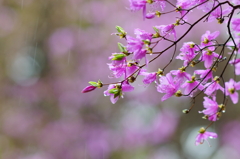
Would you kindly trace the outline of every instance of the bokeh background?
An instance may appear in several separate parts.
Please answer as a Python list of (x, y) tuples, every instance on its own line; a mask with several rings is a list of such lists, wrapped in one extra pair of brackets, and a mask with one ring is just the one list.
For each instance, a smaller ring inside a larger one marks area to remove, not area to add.
[[(182, 109), (188, 108), (191, 104), (189, 98), (172, 98), (164, 102), (160, 102), (161, 96), (156, 90), (155, 84), (145, 87), (140, 80), (134, 83), (136, 90), (127, 94), (114, 105), (110, 102), (109, 97), (104, 97), (102, 92), (108, 88), (102, 88), (86, 94), (82, 94), (81, 90), (88, 85), (87, 81), (96, 81), (100, 79), (105, 83), (118, 80), (108, 78), (112, 75), (107, 66), (109, 56), (114, 52), (118, 51), (117, 42), (126, 42), (111, 34), (115, 32), (115, 26), (120, 25), (132, 36), (134, 28), (140, 28), (152, 32), (152, 26), (173, 23), (176, 14), (162, 17), (158, 19), (143, 21), (141, 12), (132, 13), (128, 10), (129, 4), (127, 0), (0, 0), (0, 90), (0, 159), (194, 159), (224, 159), (228, 158), (238, 159), (240, 154), (240, 137), (239, 104), (233, 106), (229, 100), (227, 111), (221, 119), (208, 130), (219, 133), (219, 139), (210, 140), (211, 148), (206, 142), (202, 145), (194, 146), (195, 138), (200, 127), (205, 126), (210, 122), (202, 119), (198, 111), (202, 110), (202, 97), (199, 98), (192, 112), (188, 115), (182, 114)], [(223, 40), (226, 29), (214, 22), (209, 25), (205, 24), (200, 25), (187, 36), (185, 40), (199, 42), (202, 34), (208, 29), (214, 31), (218, 29), (223, 30), (221, 36)], [(171, 53), (148, 68), (150, 72), (164, 66)], [(176, 62), (172, 64), (168, 71), (180, 67), (180, 63)], [(179, 27), (178, 33), (182, 32), (187, 28)]]

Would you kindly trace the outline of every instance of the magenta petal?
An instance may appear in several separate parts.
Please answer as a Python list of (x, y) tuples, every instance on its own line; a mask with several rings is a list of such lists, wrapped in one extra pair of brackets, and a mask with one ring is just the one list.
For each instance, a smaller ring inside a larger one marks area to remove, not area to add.
[(165, 94), (161, 99), (161, 101), (165, 101), (166, 100), (175, 94)]
[(204, 65), (206, 68), (210, 68), (212, 64), (213, 60), (213, 57), (212, 56), (204, 55), (206, 56)]
[(122, 91), (125, 92), (129, 92), (134, 90), (134, 87), (129, 84), (123, 84), (122, 87)]
[(211, 39), (210, 37), (211, 40), (214, 39), (219, 36), (220, 32), (218, 31), (216, 31), (211, 34), (210, 35)]
[(236, 84), (234, 85), (236, 90), (240, 90), (240, 82), (236, 82), (238, 83), (234, 83)]
[(156, 80), (157, 73), (149, 73), (143, 80), (144, 85), (145, 84), (149, 84)]
[(212, 138), (217, 138), (218, 136), (216, 133), (212, 132), (205, 132), (206, 136)]
[(137, 51), (139, 52), (134, 52), (133, 60), (135, 60), (140, 59), (140, 60), (145, 57), (146, 57), (146, 52), (148, 51), (141, 49), (143, 50)]
[(203, 134), (198, 134), (195, 140), (195, 145), (198, 145), (203, 143), (203, 136), (202, 138)]
[(231, 98), (233, 103), (235, 104), (238, 103), (238, 93), (236, 92), (232, 93), (234, 94), (230, 94), (230, 98)]
[(119, 98), (119, 97), (118, 95), (115, 99), (113, 93), (110, 97), (110, 101), (114, 104), (116, 103)]
[(138, 68), (138, 67), (134, 65), (130, 67), (127, 67), (126, 70), (126, 75), (127, 77), (133, 74)]

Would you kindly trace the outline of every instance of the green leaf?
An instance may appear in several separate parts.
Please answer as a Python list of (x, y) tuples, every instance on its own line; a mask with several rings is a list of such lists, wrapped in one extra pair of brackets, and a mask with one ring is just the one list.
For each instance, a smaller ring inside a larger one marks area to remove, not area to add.
[(230, 46), (230, 47), (233, 51), (235, 48), (235, 46)]
[(120, 43), (118, 43), (118, 47), (121, 52), (126, 53), (127, 51), (125, 46), (124, 48), (124, 45)]
[(109, 90), (109, 93), (116, 95), (119, 95), (120, 91), (120, 89), (116, 88), (112, 88), (114, 89)]
[(115, 54), (112, 56), (115, 56), (111, 59), (114, 60), (121, 60), (125, 57), (127, 56), (124, 54)]
[(124, 29), (122, 27), (118, 26), (116, 26), (116, 30), (120, 33), (123, 33), (121, 34), (125, 33)]
[(99, 85), (97, 82), (91, 81), (88, 83), (95, 87), (98, 87)]
[(159, 32), (159, 30), (155, 27), (153, 27), (153, 28), (155, 32)]

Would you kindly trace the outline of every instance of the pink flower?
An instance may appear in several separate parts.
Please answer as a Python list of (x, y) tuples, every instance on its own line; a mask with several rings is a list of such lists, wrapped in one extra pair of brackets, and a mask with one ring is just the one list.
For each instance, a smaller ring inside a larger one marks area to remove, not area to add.
[(134, 30), (134, 34), (136, 34), (136, 38), (142, 40), (147, 40), (151, 41), (152, 37), (153, 34), (151, 33), (149, 33), (143, 30), (137, 28), (137, 29)]
[[(239, 49), (235, 49), (234, 53), (237, 54), (237, 53), (240, 54), (240, 38), (237, 36), (239, 36), (237, 32), (232, 32), (235, 34), (236, 38), (234, 38), (234, 42), (232, 41), (231, 41), (227, 43), (229, 49), (232, 50), (233, 50), (233, 48), (237, 47)], [(228, 53), (231, 54), (231, 53), (232, 52)], [(236, 43), (236, 46), (235, 45)]]
[(197, 8), (201, 9), (203, 12), (207, 12), (211, 11), (211, 12), (208, 18), (207, 17), (208, 22), (212, 22), (212, 21), (217, 19), (217, 20), (222, 18), (225, 15), (229, 14), (231, 12), (232, 8), (230, 7), (228, 7), (224, 9), (220, 7), (220, 6), (215, 9), (216, 10), (210, 11), (219, 4), (216, 3), (216, 2), (207, 1), (209, 2), (205, 3)]
[(139, 51), (134, 53), (133, 56), (133, 58), (131, 59), (136, 60), (141, 60), (143, 58), (147, 59), (146, 56), (146, 52), (148, 51), (143, 49)]
[(108, 64), (109, 68), (112, 72), (113, 73), (113, 77), (118, 78), (119, 78), (123, 75), (126, 75), (126, 71), (127, 65), (125, 64), (115, 65), (112, 63), (113, 64)]
[(119, 98), (120, 97), (124, 98), (123, 97), (123, 92), (129, 92), (134, 90), (134, 87), (130, 85), (127, 81), (125, 81), (121, 84), (123, 85), (115, 85), (113, 84), (109, 85), (108, 89), (105, 91), (104, 92), (104, 96), (110, 96), (110, 99), (113, 104), (115, 104)]
[(146, 40), (147, 43), (150, 43), (152, 39), (152, 34), (140, 29), (135, 29), (134, 33), (136, 34), (136, 38), (130, 37), (132, 36), (127, 36), (127, 44), (128, 42), (127, 48), (129, 52), (133, 52), (133, 60), (141, 60), (141, 59), (146, 57), (146, 50), (144, 49), (142, 49)]
[(135, 11), (141, 10), (142, 8), (143, 12), (143, 17), (145, 17), (146, 13), (146, 7), (147, 1), (145, 0), (129, 0), (130, 4), (130, 10)]
[(138, 55), (141, 51), (144, 44), (144, 43), (141, 39), (130, 37), (132, 36), (127, 36), (127, 41), (128, 45), (127, 43), (127, 48), (129, 52), (133, 52), (134, 54), (135, 57), (137, 53)]
[(206, 31), (206, 33), (202, 35), (201, 40), (201, 45), (202, 47), (209, 46), (214, 44), (216, 43), (212, 41), (214, 40), (219, 36), (220, 32), (218, 31), (216, 31), (212, 33), (209, 32), (211, 31)]
[(168, 24), (170, 25), (166, 25), (154, 26), (158, 29), (161, 30), (161, 34), (163, 34), (160, 36), (163, 36), (167, 38), (170, 34), (173, 34), (174, 38), (175, 41), (177, 39), (176, 34), (176, 32), (174, 28), (175, 27), (174, 24)]
[(226, 89), (225, 87), (226, 91), (226, 95), (229, 95), (231, 99), (234, 104), (238, 103), (238, 100), (239, 96), (237, 92), (235, 91), (240, 90), (240, 82), (236, 82), (232, 79), (230, 79), (230, 81), (225, 83)]
[(144, 70), (143, 68), (140, 72), (140, 76), (141, 75), (145, 76), (143, 80), (143, 83), (147, 85), (153, 82), (154, 81), (156, 81), (157, 75), (157, 73), (156, 72), (150, 73), (146, 72), (145, 68)]
[(202, 113), (208, 116), (208, 119), (211, 121), (216, 121), (217, 119), (218, 107), (219, 109), (217, 102), (213, 100), (209, 99), (211, 98), (205, 97), (204, 96), (204, 100), (203, 104), (205, 109), (203, 111), (199, 111), (199, 113)]
[(165, 0), (155, 0), (155, 4), (156, 4), (161, 7), (162, 11), (163, 11), (166, 6), (166, 4)]
[(208, 51), (203, 50), (203, 53), (201, 57), (200, 58), (201, 61), (204, 61), (204, 65), (206, 68), (210, 68), (213, 63), (214, 59), (215, 58), (219, 58), (220, 60), (221, 56), (220, 55), (216, 53), (211, 50), (210, 51), (210, 47)]
[(204, 129), (206, 128), (201, 128), (199, 131), (199, 133), (196, 138), (195, 143), (196, 145), (203, 144), (205, 140), (208, 142), (207, 139), (210, 138), (217, 138), (218, 136), (216, 133), (212, 132), (208, 132)]
[(201, 79), (205, 78), (204, 79), (203, 81), (205, 82), (209, 79), (212, 79), (213, 78), (212, 71), (213, 70), (207, 69), (205, 70), (195, 70), (194, 72), (195, 74), (199, 74)]
[(126, 74), (125, 78), (126, 78), (134, 73), (139, 67), (135, 65), (131, 65), (127, 67), (126, 70)]
[(130, 4), (130, 8), (133, 12), (134, 11), (140, 10), (146, 7), (147, 1), (145, 0), (129, 0)]
[(198, 54), (194, 52), (199, 51), (199, 48), (194, 44), (196, 43), (191, 42), (187, 42), (186, 44), (185, 42), (180, 50), (182, 52), (175, 58), (177, 59), (184, 60), (184, 66), (187, 66), (193, 59), (193, 58)]
[[(223, 10), (222, 11), (221, 7), (217, 7), (214, 11), (212, 11), (208, 19), (209, 23), (210, 22), (216, 19), (221, 19), (222, 17), (223, 16), (229, 14), (232, 10), (232, 8), (230, 7), (227, 8)], [(214, 7), (217, 5), (216, 3)]]
[[(173, 79), (170, 73), (169, 72), (166, 76), (162, 76), (160, 79), (160, 84), (158, 84), (157, 89), (158, 92), (162, 93), (166, 93), (162, 98), (161, 100), (163, 101), (169, 98), (175, 94), (175, 96), (177, 92), (180, 87), (180, 82)], [(181, 93), (182, 92), (178, 92), (180, 96)]]
[(237, 60), (231, 60), (229, 63), (235, 66), (235, 71), (236, 75), (240, 75), (240, 59), (235, 59)]
[(205, 84), (204, 88), (205, 86), (206, 89), (204, 93), (208, 95), (208, 96), (212, 96), (217, 90), (221, 90), (223, 92), (224, 91), (223, 87), (219, 84), (219, 77), (216, 76), (213, 81), (206, 84)]
[(180, 9), (178, 10), (180, 13), (182, 18), (183, 16), (185, 20), (187, 19), (185, 15), (186, 15), (187, 11), (186, 10), (190, 8), (195, 4), (188, 0), (178, 0), (177, 7), (178, 8)]
[[(127, 77), (136, 71), (138, 68), (139, 67), (133, 64), (126, 64), (125, 61), (123, 63), (119, 62), (120, 63), (116, 62), (112, 62), (111, 64), (108, 64), (110, 70), (112, 71), (113, 77), (118, 78), (120, 78), (123, 74), (125, 79)], [(117, 63), (119, 65), (114, 65)]]
[(173, 70), (169, 72), (172, 73), (174, 76), (175, 74), (175, 79), (181, 83), (183, 83), (185, 79), (190, 80), (191, 76), (191, 75), (186, 72), (185, 73), (185, 68), (181, 68), (178, 70)]
[(240, 32), (240, 18), (235, 18), (237, 19), (233, 19), (232, 22), (232, 27), (234, 31)]
[(205, 87), (201, 84), (198, 84), (201, 82), (197, 81), (196, 82), (195, 76), (192, 76), (192, 79), (189, 81), (187, 81), (180, 87), (185, 88), (184, 93), (186, 95), (190, 94), (188, 95), (192, 96), (194, 92), (195, 91), (191, 91), (197, 86), (199, 87), (196, 87), (200, 90), (203, 90), (204, 88)]

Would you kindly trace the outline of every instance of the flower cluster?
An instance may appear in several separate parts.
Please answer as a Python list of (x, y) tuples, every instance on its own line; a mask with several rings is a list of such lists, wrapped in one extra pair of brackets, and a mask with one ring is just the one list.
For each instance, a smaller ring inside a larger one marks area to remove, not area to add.
[[(179, 17), (170, 24), (153, 26), (152, 33), (138, 28), (134, 30), (135, 36), (131, 36), (120, 26), (116, 27), (117, 33), (114, 34), (126, 40), (126, 44), (118, 43), (119, 52), (113, 54), (108, 58), (112, 61), (108, 65), (112, 73), (113, 78), (124, 78), (118, 82), (110, 84), (105, 84), (100, 81), (96, 82), (90, 82), (90, 86), (87, 86), (82, 92), (84, 93), (95, 90), (97, 88), (108, 85), (108, 89), (104, 93), (105, 96), (109, 96), (112, 103), (116, 103), (119, 97), (123, 97), (124, 92), (129, 92), (135, 90), (131, 84), (140, 76), (144, 76), (143, 81), (143, 85), (148, 85), (154, 82), (158, 92), (164, 94), (160, 101), (164, 101), (174, 96), (178, 97), (187, 96), (192, 98), (193, 104), (191, 108), (183, 110), (184, 113), (189, 113), (194, 105), (196, 99), (201, 100), (199, 95), (203, 93), (203, 110), (198, 112), (203, 114), (203, 118), (209, 120), (210, 124), (205, 128), (200, 129), (200, 133), (196, 138), (196, 145), (200, 144), (209, 137), (216, 138), (218, 134), (211, 132), (205, 130), (214, 122), (220, 119), (223, 112), (224, 114), (228, 97), (234, 104), (238, 103), (238, 91), (240, 88), (240, 82), (236, 82), (236, 75), (240, 75), (240, 59), (238, 54), (240, 53), (240, 18), (233, 18), (240, 8), (239, 2), (235, 0), (228, 1), (212, 0), (178, 0), (175, 5), (168, 0), (129, 0), (131, 11), (143, 10), (143, 18), (151, 19), (175, 12), (180, 13)], [(223, 42), (219, 40), (220, 30), (213, 31), (206, 30), (204, 34), (199, 38), (200, 42), (186, 41), (182, 41), (186, 36), (198, 23), (207, 22), (215, 22), (224, 25), (226, 23), (227, 37)], [(148, 67), (151, 63), (160, 60), (165, 53), (170, 53), (169, 49), (175, 49), (172, 53), (171, 57), (165, 67), (159, 68), (154, 72), (149, 72)], [(203, 15), (199, 17), (193, 22), (188, 22), (188, 16), (196, 9), (203, 11)], [(166, 68), (175, 60), (182, 60), (182, 66), (166, 73)], [(154, 12), (147, 11), (147, 5), (157, 5), (162, 9)], [(225, 77), (227, 66), (232, 66), (234, 70), (231, 77)], [(170, 43), (162, 50), (157, 50), (156, 46), (164, 42)], [(178, 34), (177, 29), (181, 25), (187, 28), (185, 33)], [(223, 95), (222, 101), (218, 104), (220, 99), (217, 98), (217, 92)], [(177, 45), (181, 42), (184, 42), (178, 54)], [(170, 5), (173, 9), (165, 12), (166, 5)]]

